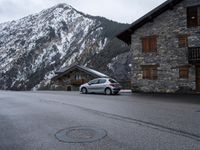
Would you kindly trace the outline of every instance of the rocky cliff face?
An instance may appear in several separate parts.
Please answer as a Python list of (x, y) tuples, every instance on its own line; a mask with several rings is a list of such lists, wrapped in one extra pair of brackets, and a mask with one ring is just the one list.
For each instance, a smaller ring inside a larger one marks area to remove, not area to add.
[[(84, 13), (79, 12), (70, 6), (65, 4), (59, 4), (59, 5), (43, 11), (37, 14), (28, 16), (19, 20), (0, 24), (0, 89), (23, 90), (29, 90), (35, 87), (39, 87), (41, 83), (47, 83), (54, 75), (54, 71), (66, 66), (76, 63), (90, 67), (98, 70), (100, 64), (102, 63), (100, 71), (111, 73), (115, 72), (115, 67), (109, 68), (109, 63), (112, 64), (112, 59), (128, 51), (128, 47), (119, 41), (112, 38), (120, 31), (128, 27), (128, 25), (114, 22), (101, 17), (95, 17), (83, 14)], [(117, 52), (113, 48), (117, 46)], [(100, 57), (107, 58), (106, 61)], [(119, 66), (123, 68), (125, 66)]]

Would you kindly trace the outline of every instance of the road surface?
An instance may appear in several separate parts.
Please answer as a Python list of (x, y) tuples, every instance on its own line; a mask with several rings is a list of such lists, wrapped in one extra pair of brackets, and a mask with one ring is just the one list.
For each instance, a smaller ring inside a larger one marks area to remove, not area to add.
[[(125, 93), (115, 96), (96, 95), (94, 94), (84, 95), (77, 92), (18, 92), (0, 91), (0, 150), (200, 150), (200, 96), (190, 95), (167, 95), (137, 94)], [(66, 141), (65, 137), (70, 137), (73, 141)], [(84, 128), (84, 130), (76, 130), (71, 128)], [(60, 132), (65, 133), (60, 138)], [(97, 139), (89, 141), (94, 137), (98, 137)], [(77, 143), (77, 137), (79, 141)]]

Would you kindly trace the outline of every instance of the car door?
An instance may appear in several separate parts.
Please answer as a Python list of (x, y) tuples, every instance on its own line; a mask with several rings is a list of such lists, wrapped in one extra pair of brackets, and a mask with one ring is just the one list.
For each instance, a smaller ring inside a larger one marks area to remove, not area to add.
[(98, 89), (98, 93), (104, 93), (105, 92), (106, 84), (107, 80), (105, 79), (99, 79)]
[(88, 91), (89, 93), (96, 92), (97, 86), (99, 80), (97, 79), (95, 79), (91, 81), (88, 83)]

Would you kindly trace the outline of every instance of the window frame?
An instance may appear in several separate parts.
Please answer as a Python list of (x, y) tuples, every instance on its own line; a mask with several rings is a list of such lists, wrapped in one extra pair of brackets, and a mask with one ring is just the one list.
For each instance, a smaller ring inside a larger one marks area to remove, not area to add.
[(81, 78), (83, 77), (79, 74), (75, 74), (75, 76), (74, 76), (76, 81), (83, 79)]
[[(196, 27), (200, 26), (200, 5), (196, 5), (196, 6), (187, 7), (187, 27), (189, 28)], [(192, 17), (196, 17), (196, 19), (194, 18), (193, 20)], [(195, 16), (192, 16), (192, 12), (193, 14)]]
[[(107, 82), (107, 80), (105, 79), (99, 79), (98, 83), (101, 84), (103, 84)], [(102, 81), (104, 82), (101, 82)]]

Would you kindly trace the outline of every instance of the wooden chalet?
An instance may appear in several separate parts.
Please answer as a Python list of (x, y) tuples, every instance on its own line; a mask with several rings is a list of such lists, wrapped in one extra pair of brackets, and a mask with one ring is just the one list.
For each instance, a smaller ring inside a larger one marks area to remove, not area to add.
[(88, 82), (89, 81), (96, 78), (107, 78), (108, 76), (95, 70), (83, 66), (77, 65), (72, 66), (67, 68), (64, 68), (56, 72), (56, 76), (52, 78), (52, 86), (54, 90), (62, 90), (71, 91), (75, 91), (79, 90), (80, 85), (81, 85)]

